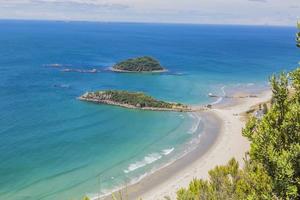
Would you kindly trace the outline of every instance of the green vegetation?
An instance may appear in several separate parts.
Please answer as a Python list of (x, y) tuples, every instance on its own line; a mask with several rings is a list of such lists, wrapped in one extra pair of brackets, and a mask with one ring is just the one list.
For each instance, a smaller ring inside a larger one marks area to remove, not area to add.
[[(237, 200), (242, 199), (257, 200), (272, 199), (277, 200), (292, 199), (300, 199), (300, 66), (296, 70), (288, 74), (283, 73), (278, 76), (274, 76), (270, 79), (273, 95), (270, 109), (265, 109), (266, 113), (262, 119), (251, 118), (243, 131), (243, 135), (249, 139), (251, 143), (250, 150), (245, 159), (244, 167), (241, 170), (236, 160), (232, 159), (224, 166), (217, 166), (209, 172), (209, 180), (196, 179), (192, 181), (187, 189), (182, 188), (177, 193), (177, 200), (223, 200), (232, 199)], [(291, 93), (288, 87), (290, 83), (294, 91)]]
[(231, 199), (235, 200), (246, 199), (272, 199), (272, 189), (269, 184), (270, 178), (266, 173), (265, 169), (259, 164), (250, 163), (250, 161), (246, 161), (244, 169), (239, 169), (239, 164), (235, 159), (231, 159), (226, 166), (216, 166), (213, 170), (209, 171), (209, 180), (195, 179), (190, 183), (188, 189), (180, 189), (177, 193), (177, 200), (226, 200)]
[(86, 100), (90, 100), (102, 103), (106, 103), (111, 104), (115, 103), (123, 105), (128, 105), (133, 106), (137, 108), (146, 108), (144, 107), (153, 108), (174, 109), (178, 110), (183, 109), (187, 109), (189, 108), (185, 105), (178, 103), (171, 103), (158, 100), (157, 100), (152, 97), (140, 92), (116, 91), (118, 90), (106, 90), (108, 91), (103, 91), (91, 92), (86, 94), (81, 97), (82, 98)]
[(266, 114), (268, 112), (268, 108), (266, 103), (263, 104), (262, 112), (263, 110), (263, 114)]
[(157, 60), (151, 57), (145, 56), (141, 57), (139, 57), (132, 59), (130, 59), (120, 62), (113, 66), (113, 69), (122, 71), (135, 72), (146, 72), (159, 71), (163, 71), (164, 69)]

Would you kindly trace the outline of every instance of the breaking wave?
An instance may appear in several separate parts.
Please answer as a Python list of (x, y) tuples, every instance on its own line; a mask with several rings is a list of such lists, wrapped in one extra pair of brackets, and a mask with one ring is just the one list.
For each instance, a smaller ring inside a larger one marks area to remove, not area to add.
[(124, 170), (124, 173), (129, 173), (150, 164), (155, 162), (163, 157), (168, 155), (174, 151), (174, 148), (169, 148), (171, 149), (165, 149), (160, 153), (153, 153), (149, 154), (142, 159), (142, 160), (134, 162), (135, 163), (130, 164), (126, 170)]
[(193, 134), (197, 131), (199, 126), (200, 126), (201, 121), (201, 117), (197, 114), (190, 114), (190, 117), (195, 120), (195, 122), (191, 128), (190, 128), (188, 132), (189, 134)]
[(223, 99), (226, 95), (225, 88), (225, 86), (223, 86), (222, 88), (221, 86), (222, 95), (215, 101), (210, 104), (212, 105), (219, 104)]
[(172, 149), (166, 149), (162, 151), (163, 156), (164, 155), (168, 155), (174, 151), (174, 148), (170, 148)]

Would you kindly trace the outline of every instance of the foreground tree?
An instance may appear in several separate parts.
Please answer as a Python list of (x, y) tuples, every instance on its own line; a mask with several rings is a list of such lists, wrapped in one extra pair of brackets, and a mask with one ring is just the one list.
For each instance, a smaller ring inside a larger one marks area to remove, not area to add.
[[(273, 95), (272, 107), (262, 120), (252, 119), (250, 123), (248, 123), (243, 133), (251, 141), (250, 156), (251, 160), (262, 164), (271, 178), (273, 191), (276, 196), (281, 199), (295, 199), (299, 197), (300, 185), (300, 105), (296, 94), (300, 93), (298, 89), (294, 88), (296, 92), (294, 95), (289, 95), (287, 74), (282, 74), (278, 77), (273, 76), (271, 80)], [(292, 75), (292, 85), (300, 81), (299, 77), (296, 75)], [(290, 74), (298, 74), (299, 70), (298, 68), (296, 71)]]
[(248, 161), (245, 162), (245, 167), (241, 170), (238, 163), (235, 159), (231, 159), (226, 166), (216, 166), (213, 170), (209, 171), (209, 180), (194, 179), (190, 184), (187, 189), (180, 189), (177, 193), (177, 200), (212, 200), (235, 199), (271, 199), (273, 196), (272, 192), (272, 188), (269, 183), (271, 181), (264, 168), (260, 164), (256, 163), (251, 163)]

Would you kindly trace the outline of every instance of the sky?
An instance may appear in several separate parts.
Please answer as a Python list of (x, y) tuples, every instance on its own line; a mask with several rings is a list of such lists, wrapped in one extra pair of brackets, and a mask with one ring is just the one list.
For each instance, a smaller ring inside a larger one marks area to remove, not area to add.
[(300, 0), (0, 0), (0, 19), (27, 19), (46, 20), (85, 21), (126, 22), (144, 22), (167, 23), (185, 23), (208, 24), (234, 24), (257, 25), (274, 25), (295, 26), (297, 20), (300, 16)]

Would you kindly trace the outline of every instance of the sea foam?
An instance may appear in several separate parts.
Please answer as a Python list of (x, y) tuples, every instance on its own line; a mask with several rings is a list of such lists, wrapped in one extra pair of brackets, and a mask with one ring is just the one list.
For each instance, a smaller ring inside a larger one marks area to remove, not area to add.
[(225, 88), (225, 86), (224, 86), (222, 87), (221, 88), (222, 94), (216, 101), (211, 103), (211, 105), (219, 104), (223, 99), (226, 95)]
[(174, 148), (169, 148), (171, 149), (166, 149), (162, 151), (163, 156), (164, 155), (168, 155), (174, 151)]
[(153, 153), (149, 154), (142, 159), (144, 160), (137, 161), (129, 165), (127, 169), (123, 171), (125, 172), (123, 173), (129, 173), (150, 164), (155, 162), (163, 157), (168, 155), (174, 151), (174, 148), (168, 148), (170, 149), (165, 149), (160, 152), (162, 153)]
[(200, 125), (201, 121), (201, 117), (197, 114), (190, 114), (190, 117), (195, 120), (195, 122), (191, 128), (189, 129), (188, 133), (190, 134), (194, 134), (197, 130)]
[(138, 169), (154, 162), (160, 159), (161, 159), (162, 156), (158, 153), (153, 153), (151, 154), (147, 154), (149, 155), (145, 156), (143, 160), (139, 161), (136, 162), (129, 165), (128, 169), (124, 170), (125, 173), (128, 173), (134, 171)]

